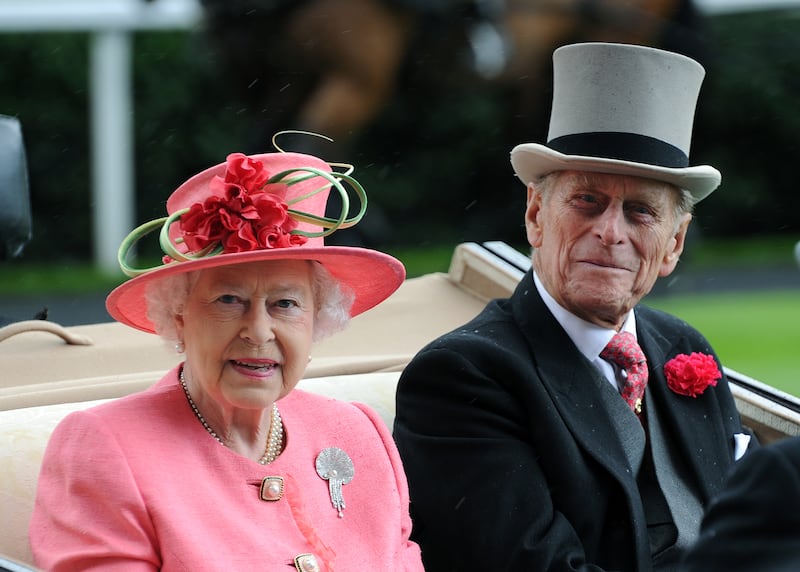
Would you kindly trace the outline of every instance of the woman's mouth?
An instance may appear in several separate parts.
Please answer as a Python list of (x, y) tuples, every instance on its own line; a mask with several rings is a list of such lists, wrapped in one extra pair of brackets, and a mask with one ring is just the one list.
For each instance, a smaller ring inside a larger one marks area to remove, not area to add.
[(278, 363), (270, 360), (268, 361), (249, 361), (231, 360), (234, 366), (256, 372), (268, 372), (278, 367)]

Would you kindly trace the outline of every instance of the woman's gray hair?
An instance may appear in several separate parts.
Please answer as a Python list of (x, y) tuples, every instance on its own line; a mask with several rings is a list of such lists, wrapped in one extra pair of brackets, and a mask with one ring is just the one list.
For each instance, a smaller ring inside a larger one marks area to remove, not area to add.
[[(168, 345), (172, 346), (180, 341), (174, 319), (182, 313), (190, 292), (197, 280), (201, 271), (193, 271), (170, 276), (151, 282), (147, 287), (145, 295), (147, 308), (147, 316), (154, 326), (155, 330)], [(345, 328), (349, 322), (351, 309), (354, 299), (354, 294), (350, 289), (339, 283), (321, 263), (310, 260), (312, 275), (312, 287), (316, 304), (313, 333), (313, 340), (317, 342)]]

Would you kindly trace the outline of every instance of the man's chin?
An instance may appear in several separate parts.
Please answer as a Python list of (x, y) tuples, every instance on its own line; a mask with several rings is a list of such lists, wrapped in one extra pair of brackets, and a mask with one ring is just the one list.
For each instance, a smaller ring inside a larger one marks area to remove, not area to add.
[(584, 282), (578, 291), (577, 289), (571, 299), (571, 311), (585, 320), (598, 325), (613, 327), (619, 325), (633, 305), (630, 288), (615, 288), (608, 284), (603, 284)]
[(582, 290), (588, 288), (592, 288), (622, 295), (628, 294), (633, 290), (635, 276), (631, 271), (613, 267), (606, 267), (591, 265), (582, 266), (579, 271), (572, 274), (570, 282)]

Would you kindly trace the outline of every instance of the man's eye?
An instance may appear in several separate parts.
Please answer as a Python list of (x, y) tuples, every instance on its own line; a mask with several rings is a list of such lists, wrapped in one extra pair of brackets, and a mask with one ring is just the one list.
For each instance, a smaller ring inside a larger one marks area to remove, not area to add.
[(576, 194), (574, 197), (574, 201), (576, 205), (595, 205), (599, 202), (596, 196), (591, 194), (587, 194), (583, 193), (584, 194)]
[(653, 215), (653, 211), (646, 206), (642, 205), (634, 205), (629, 208), (629, 211), (634, 213), (638, 215), (642, 215), (647, 216)]

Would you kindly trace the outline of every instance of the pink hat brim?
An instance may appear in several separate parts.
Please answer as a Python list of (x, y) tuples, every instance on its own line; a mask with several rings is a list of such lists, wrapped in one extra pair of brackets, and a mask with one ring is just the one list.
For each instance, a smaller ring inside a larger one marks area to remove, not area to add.
[(388, 254), (365, 248), (341, 246), (324, 246), (320, 247), (285, 248), (218, 255), (190, 261), (171, 263), (140, 275), (116, 287), (106, 298), (106, 309), (115, 320), (145, 332), (155, 333), (154, 326), (147, 317), (145, 293), (149, 284), (156, 280), (187, 272), (215, 267), (273, 260), (312, 260), (321, 263), (335, 279), (354, 293), (355, 297), (350, 313), (351, 317), (361, 314), (383, 301), (399, 288), (405, 278), (405, 268), (401, 262)]

